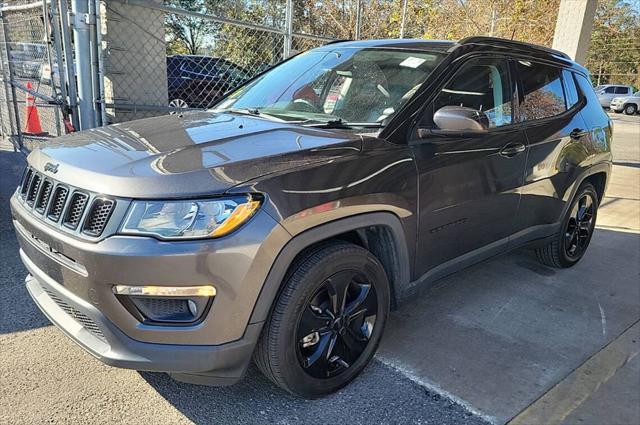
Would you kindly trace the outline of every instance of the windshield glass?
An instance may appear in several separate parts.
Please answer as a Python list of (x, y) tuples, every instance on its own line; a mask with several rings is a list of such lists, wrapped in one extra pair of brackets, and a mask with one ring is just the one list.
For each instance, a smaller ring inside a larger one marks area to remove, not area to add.
[(377, 48), (354, 49), (349, 47), (329, 50), (316, 50), (303, 53), (271, 70), (250, 83), (234, 92), (213, 108), (217, 111), (244, 110), (289, 121), (318, 122), (342, 121), (346, 123), (381, 123), (396, 112), (415, 92), (446, 54), (438, 52)]

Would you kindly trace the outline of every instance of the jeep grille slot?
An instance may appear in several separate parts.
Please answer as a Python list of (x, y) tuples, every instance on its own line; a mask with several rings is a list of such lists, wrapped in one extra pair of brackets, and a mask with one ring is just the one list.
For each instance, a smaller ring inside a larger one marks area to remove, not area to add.
[(74, 192), (72, 196), (66, 211), (64, 220), (63, 221), (63, 225), (72, 229), (76, 229), (82, 217), (89, 196), (81, 192)]
[(53, 183), (48, 180), (44, 180), (40, 194), (35, 204), (35, 210), (42, 214), (47, 206), (53, 187)]
[(40, 175), (36, 174), (31, 178), (31, 183), (29, 187), (26, 199), (27, 204), (31, 206), (34, 204), (37, 195), (39, 190), (42, 179)]
[(16, 199), (26, 210), (37, 218), (64, 232), (71, 233), (84, 238), (97, 238), (103, 236), (110, 228), (108, 224), (113, 214), (119, 211), (117, 200), (61, 182), (44, 173), (37, 172), (32, 166), (27, 166), (16, 191)]
[(26, 194), (33, 175), (33, 170), (29, 168), (28, 168), (25, 173), (22, 180), (21, 184), (20, 193), (23, 198)]
[(62, 186), (58, 186), (55, 190), (54, 196), (47, 216), (50, 220), (57, 222), (60, 218), (65, 204), (68, 192), (68, 189)]
[(97, 198), (93, 203), (89, 212), (88, 217), (85, 222), (83, 229), (83, 232), (88, 235), (97, 237), (101, 235), (114, 208), (115, 204), (113, 200), (101, 198)]

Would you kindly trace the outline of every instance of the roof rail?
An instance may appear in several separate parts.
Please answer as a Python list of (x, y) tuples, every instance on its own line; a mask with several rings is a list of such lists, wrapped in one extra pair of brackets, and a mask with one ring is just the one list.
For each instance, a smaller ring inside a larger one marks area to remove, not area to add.
[(495, 37), (481, 36), (471, 36), (458, 41), (458, 44), (462, 45), (467, 44), (485, 44), (499, 46), (518, 48), (524, 48), (536, 50), (542, 52), (559, 56), (569, 60), (572, 60), (566, 53), (550, 48), (529, 43)]

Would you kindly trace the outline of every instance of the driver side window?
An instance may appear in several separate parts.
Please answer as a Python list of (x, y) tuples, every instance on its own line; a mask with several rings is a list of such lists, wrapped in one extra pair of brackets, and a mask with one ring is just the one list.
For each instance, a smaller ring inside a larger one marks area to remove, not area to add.
[(512, 104), (512, 97), (513, 91), (511, 85), (508, 60), (499, 58), (477, 58), (469, 61), (462, 66), (445, 86), (434, 101), (433, 109), (434, 113), (445, 106), (459, 106), (471, 109), (487, 117), (490, 129), (513, 123)]

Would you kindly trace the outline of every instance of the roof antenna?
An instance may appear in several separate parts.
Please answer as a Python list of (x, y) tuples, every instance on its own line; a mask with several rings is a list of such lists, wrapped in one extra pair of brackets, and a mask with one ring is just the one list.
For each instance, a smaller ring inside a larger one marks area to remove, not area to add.
[(510, 39), (513, 40), (515, 33), (516, 29), (515, 26), (512, 32), (511, 37)]

